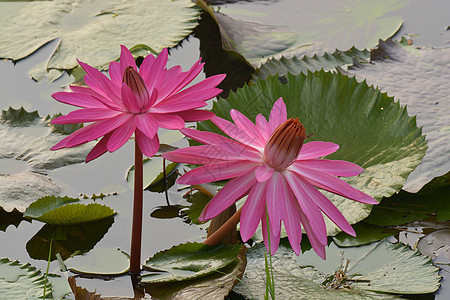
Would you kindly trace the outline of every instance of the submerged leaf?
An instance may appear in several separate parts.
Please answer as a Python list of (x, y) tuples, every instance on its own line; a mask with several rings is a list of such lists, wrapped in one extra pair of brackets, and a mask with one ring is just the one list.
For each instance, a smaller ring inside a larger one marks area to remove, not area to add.
[(98, 247), (83, 255), (70, 258), (64, 262), (68, 269), (75, 272), (80, 273), (102, 275), (117, 275), (125, 273), (129, 270), (129, 256), (119, 249), (105, 248), (98, 248)]
[(71, 69), (77, 66), (76, 58), (92, 66), (100, 67), (118, 58), (120, 49), (118, 45), (123, 44), (129, 47), (136, 46), (134, 50), (140, 55), (144, 52), (147, 55), (149, 46), (158, 52), (167, 47), (175, 46), (185, 37), (190, 34), (192, 30), (196, 25), (199, 11), (190, 0), (167, 1), (163, 0), (143, 1), (95, 1), (81, 0), (76, 2), (60, 0), (56, 1), (28, 1), (20, 3), (0, 2), (0, 11), (9, 11), (7, 17), (0, 19), (0, 57), (16, 60), (26, 57), (48, 42), (59, 38), (59, 46), (45, 65), (45, 70), (60, 69)]
[(418, 48), (408, 45), (405, 39), (398, 43), (388, 39), (386, 42), (381, 41), (377, 49), (371, 52), (371, 63), (361, 65), (357, 64), (348, 71), (360, 80), (365, 79), (367, 83), (376, 85), (382, 90), (400, 99), (401, 103), (408, 106), (408, 110), (411, 115), (417, 115), (417, 126), (423, 126), (423, 132), (427, 137), (429, 148), (420, 166), (410, 174), (404, 188), (408, 192), (415, 193), (435, 177), (447, 174), (450, 170), (450, 113), (450, 97), (448, 93), (450, 89), (450, 73), (448, 69), (450, 62), (450, 48), (435, 49), (431, 48)]
[[(149, 190), (153, 192), (164, 192), (164, 186), (168, 189), (175, 184), (175, 181), (179, 174), (176, 171), (178, 163), (166, 163), (166, 182), (164, 185), (163, 165), (163, 157), (153, 157), (151, 158), (145, 158), (143, 162), (143, 182), (144, 190)], [(126, 179), (130, 187), (134, 187), (134, 165), (129, 168), (127, 172)]]
[[(385, 94), (374, 88), (342, 75), (321, 71), (313, 73), (295, 75), (287, 74), (281, 82), (275, 75), (264, 81), (260, 80), (233, 93), (225, 100), (221, 99), (215, 103), (212, 111), (220, 117), (231, 120), (229, 111), (233, 108), (241, 112), (253, 121), (259, 112), (267, 118), (274, 103), (281, 96), (286, 104), (288, 117), (298, 118), (304, 125), (308, 134), (313, 133), (305, 142), (317, 140), (337, 143), (340, 147), (338, 151), (326, 158), (345, 160), (362, 166), (365, 170), (359, 176), (343, 179), (356, 188), (379, 200), (399, 191), (411, 171), (418, 165), (426, 150), (426, 143), (420, 129), (415, 124), (414, 118), (408, 116), (406, 109)], [(358, 222), (369, 215), (372, 206), (345, 199), (331, 193), (323, 192), (333, 202), (351, 224)], [(198, 123), (199, 130), (220, 132), (210, 121)], [(328, 234), (333, 235), (340, 230), (328, 221)]]
[(244, 246), (238, 245), (220, 245), (210, 246), (200, 243), (188, 243), (176, 246), (168, 250), (163, 251), (156, 254), (147, 260), (144, 267), (157, 272), (143, 276), (142, 282), (147, 283), (164, 283), (181, 281), (195, 279), (214, 273), (231, 264), (237, 262), (238, 258), (238, 254)]
[(372, 243), (380, 240), (390, 236), (396, 235), (399, 231), (394, 229), (368, 224), (364, 222), (360, 222), (352, 226), (356, 233), (356, 237), (351, 236), (344, 232), (341, 232), (332, 238), (334, 242), (338, 247), (348, 247), (364, 245)]

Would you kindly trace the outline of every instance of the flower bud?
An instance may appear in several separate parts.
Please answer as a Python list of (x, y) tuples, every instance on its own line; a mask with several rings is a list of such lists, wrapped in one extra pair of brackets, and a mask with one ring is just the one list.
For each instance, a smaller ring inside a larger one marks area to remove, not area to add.
[(278, 126), (273, 132), (267, 141), (264, 148), (264, 162), (273, 168), (279, 171), (284, 169), (294, 162), (297, 158), (303, 145), (305, 137), (305, 130), (302, 124), (297, 119), (291, 118)]
[(123, 76), (123, 82), (132, 90), (135, 95), (138, 102), (139, 107), (143, 108), (148, 102), (149, 100), (149, 94), (147, 88), (143, 79), (139, 73), (133, 68), (133, 67), (129, 66), (125, 69)]

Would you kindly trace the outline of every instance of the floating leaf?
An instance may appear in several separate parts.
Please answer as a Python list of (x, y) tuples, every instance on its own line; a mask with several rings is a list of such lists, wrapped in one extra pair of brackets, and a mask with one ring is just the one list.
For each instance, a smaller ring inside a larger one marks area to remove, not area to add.
[(450, 98), (447, 92), (450, 88), (450, 73), (447, 68), (450, 63), (450, 48), (435, 49), (431, 48), (419, 48), (408, 46), (405, 39), (401, 43), (388, 40), (386, 42), (380, 41), (379, 48), (371, 52), (371, 64), (354, 65), (349, 71), (357, 77), (377, 86), (382, 90), (400, 99), (401, 103), (408, 106), (408, 110), (411, 115), (417, 115), (417, 126), (423, 126), (423, 131), (426, 135), (429, 147), (420, 166), (410, 174), (404, 188), (408, 192), (415, 193), (435, 177), (447, 174), (450, 170), (450, 126)]
[(238, 254), (238, 261), (229, 265), (221, 270), (209, 275), (200, 278), (187, 281), (183, 281), (161, 284), (162, 283), (152, 284), (145, 284), (146, 290), (150, 295), (159, 299), (170, 299), (174, 300), (193, 299), (221, 299), (226, 297), (230, 292), (234, 285), (238, 283), (242, 278), (246, 264), (246, 247), (241, 247)]
[(171, 205), (169, 206), (159, 206), (154, 209), (151, 213), (150, 216), (154, 218), (163, 219), (170, 219), (180, 217), (180, 210), (186, 207), (179, 205)]
[(117, 275), (125, 273), (129, 270), (129, 256), (119, 249), (105, 248), (101, 248), (97, 247), (89, 252), (82, 255), (70, 258), (64, 262), (69, 270), (79, 273), (102, 275)]
[[(312, 297), (316, 299), (395, 299), (399, 297), (362, 290), (351, 290), (347, 289), (331, 290), (324, 289), (320, 284), (326, 278), (310, 265), (302, 267), (295, 261), (293, 251), (288, 247), (281, 244), (276, 253), (272, 258), (274, 280), (277, 299), (309, 299)], [(264, 254), (266, 250), (264, 245), (258, 244), (247, 251), (247, 266), (241, 283), (235, 286), (234, 291), (244, 296), (248, 299), (263, 300), (266, 285), (265, 280), (266, 276), (265, 271)]]
[(191, 203), (192, 203), (189, 207), (187, 211), (187, 217), (195, 224), (200, 224), (199, 220), (198, 219), (204, 208), (211, 199), (211, 197), (206, 195), (205, 194), (200, 192), (195, 192), (197, 193), (192, 193), (188, 195), (187, 201)]
[(0, 20), (0, 57), (16, 60), (26, 57), (48, 42), (60, 38), (58, 47), (44, 67), (48, 71), (54, 69), (72, 69), (78, 65), (76, 58), (92, 66), (104, 66), (108, 63), (118, 58), (120, 49), (118, 45), (123, 44), (133, 49), (137, 55), (147, 54), (150, 47), (158, 52), (163, 48), (175, 46), (185, 37), (190, 34), (192, 30), (196, 25), (199, 11), (190, 0), (167, 1), (163, 0), (145, 1), (97, 1), (79, 0), (75, 5), (70, 1), (25, 1), (20, 3), (0, 2), (0, 11), (9, 11), (8, 15)]
[(360, 222), (352, 226), (356, 233), (356, 237), (351, 236), (345, 233), (346, 232), (341, 232), (332, 238), (334, 242), (338, 247), (350, 247), (364, 245), (372, 243), (383, 239), (390, 236), (398, 234), (399, 231), (394, 229), (368, 224), (364, 222)]
[[(43, 292), (44, 292), (45, 278), (43, 274), (37, 269), (29, 264), (21, 264), (17, 261), (11, 261), (7, 258), (2, 258), (0, 261), (0, 294), (3, 299), (14, 300), (35, 299), (44, 297)], [(46, 299), (61, 299), (70, 292), (67, 285), (60, 288), (61, 282), (58, 277), (48, 276), (48, 280), (45, 295)], [(58, 286), (58, 292), (53, 286), (54, 284)]]
[[(217, 18), (223, 39), (224, 49), (236, 51), (257, 67), (269, 58), (274, 57), (278, 58), (282, 55), (291, 57), (294, 55), (299, 57), (309, 53), (314, 53), (337, 49), (348, 49), (354, 46), (361, 49), (375, 47), (380, 39), (385, 39), (395, 34), (402, 25), (402, 19), (399, 15), (399, 10), (408, 5), (408, 0), (385, 0), (373, 2), (369, 0), (335, 1), (331, 2), (327, 1), (303, 2), (291, 0), (280, 2), (270, 3), (266, 5), (253, 5), (248, 3), (220, 6), (220, 13), (227, 14), (227, 18), (222, 18), (216, 13)], [(279, 43), (281, 32), (261, 31), (260, 28), (268, 27), (267, 20), (278, 28), (286, 26), (285, 34), (295, 33), (295, 38), (287, 39), (288, 43)]]
[(54, 197), (46, 196), (48, 197), (43, 197), (32, 203), (27, 209), (24, 214), (24, 216), (29, 218), (36, 219), (44, 214), (64, 205), (71, 203), (77, 202), (80, 200), (75, 198), (63, 197)]
[[(143, 182), (144, 190), (148, 190), (156, 192), (164, 192), (163, 171), (162, 173), (163, 165), (163, 157), (154, 157), (152, 158), (145, 158), (143, 162)], [(174, 184), (176, 179), (178, 175), (176, 171), (176, 167), (178, 166), (178, 163), (170, 163), (166, 165), (166, 189), (170, 188)], [(127, 172), (126, 179), (130, 187), (134, 187), (134, 165), (129, 168)]]
[(144, 267), (159, 273), (149, 274), (142, 277), (142, 283), (164, 283), (182, 281), (195, 279), (214, 273), (231, 264), (237, 262), (238, 253), (241, 249), (241, 245), (220, 245), (210, 246), (200, 243), (186, 243), (158, 253), (146, 261)]
[(360, 247), (343, 248), (339, 248), (332, 244), (327, 247), (327, 261), (321, 259), (312, 251), (302, 254), (296, 259), (301, 266), (309, 266), (313, 265), (317, 270), (324, 274), (331, 275), (343, 265), (345, 270), (345, 259), (349, 261), (348, 267), (345, 273), (348, 278), (348, 282), (354, 290), (358, 289), (363, 290), (374, 291), (397, 294), (425, 294), (435, 292), (439, 287), (440, 276), (438, 274), (439, 269), (433, 265), (429, 257), (421, 255), (419, 251), (411, 249), (402, 243), (392, 244), (385, 240), (380, 242)]
[(70, 226), (62, 226), (46, 224), (27, 242), (26, 247), (27, 251), (31, 258), (43, 260), (48, 260), (50, 246), (50, 242), (52, 239), (51, 259), (52, 261), (56, 259), (56, 254), (59, 253), (63, 259), (66, 259), (75, 253), (83, 253), (92, 249), (105, 235), (114, 222), (114, 217), (109, 217), (98, 221)]
[[(283, 97), (287, 107), (288, 117), (298, 118), (304, 125), (308, 133), (314, 133), (306, 142), (317, 140), (332, 142), (340, 145), (340, 149), (327, 158), (346, 160), (361, 166), (366, 170), (358, 176), (343, 179), (356, 188), (379, 200), (383, 197), (388, 197), (400, 190), (408, 175), (419, 163), (425, 152), (426, 143), (420, 129), (416, 127), (414, 118), (408, 116), (406, 109), (385, 94), (374, 88), (342, 75), (321, 71), (313, 73), (295, 75), (287, 74), (281, 82), (278, 77), (270, 77), (265, 81), (260, 80), (249, 86), (245, 86), (229, 96), (226, 101), (222, 99), (215, 103), (212, 111), (221, 117), (231, 120), (229, 112), (234, 107), (252, 120), (261, 112), (267, 119), (273, 104), (279, 97)], [(367, 217), (372, 206), (345, 199), (331, 193), (323, 192), (343, 214), (350, 223), (355, 223)], [(220, 132), (210, 121), (198, 123), (198, 129)], [(328, 221), (328, 234), (333, 235), (340, 231)]]

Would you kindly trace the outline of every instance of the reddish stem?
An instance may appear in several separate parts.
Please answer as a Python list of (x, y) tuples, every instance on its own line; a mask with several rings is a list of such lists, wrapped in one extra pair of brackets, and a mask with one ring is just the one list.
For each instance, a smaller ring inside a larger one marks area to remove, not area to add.
[(203, 243), (207, 245), (215, 245), (219, 243), (226, 235), (230, 231), (235, 229), (237, 224), (239, 223), (242, 209), (242, 206), (233, 216), (216, 231), (206, 239)]
[(134, 200), (133, 209), (132, 232), (131, 242), (130, 261), (130, 273), (135, 274), (140, 273), (141, 267), (140, 261), (141, 255), (142, 224), (143, 208), (143, 156), (137, 142), (135, 144), (135, 164), (134, 168), (135, 172), (134, 183)]

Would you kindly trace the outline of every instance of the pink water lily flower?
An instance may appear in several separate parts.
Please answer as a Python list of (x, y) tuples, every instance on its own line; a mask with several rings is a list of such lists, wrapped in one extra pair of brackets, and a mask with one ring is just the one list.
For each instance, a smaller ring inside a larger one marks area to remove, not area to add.
[(184, 89), (188, 84), (192, 82), (202, 69), (204, 64), (197, 61), (188, 72), (182, 72), (180, 65), (166, 70), (168, 52), (166, 48), (155, 58), (152, 54), (146, 57), (138, 69), (131, 53), (125, 46), (121, 46), (120, 62), (111, 62), (109, 69), (109, 78), (101, 72), (85, 63), (78, 62), (87, 73), (84, 78), (88, 87), (71, 86), (72, 92), (59, 92), (52, 95), (57, 101), (83, 108), (52, 120), (52, 124), (90, 123), (62, 140), (50, 150), (74, 147), (102, 137), (86, 158), (86, 162), (95, 159), (107, 151), (113, 152), (120, 148), (134, 133), (139, 147), (146, 156), (152, 156), (159, 150), (158, 128), (177, 129), (185, 128), (185, 121), (199, 121), (211, 118), (214, 114), (204, 110), (196, 110), (206, 105), (206, 101), (220, 94), (223, 91), (215, 87), (225, 78), (223, 74), (210, 77), (194, 85)]
[[(230, 114), (235, 124), (219, 117), (214, 117), (210, 120), (232, 139), (210, 132), (203, 132), (186, 128), (181, 131), (188, 137), (205, 144), (176, 150), (162, 155), (167, 159), (172, 161), (204, 165), (188, 172), (178, 179), (179, 183), (192, 185), (232, 178), (207, 205), (198, 220), (204, 221), (215, 217), (240, 198), (248, 195), (242, 210), (240, 221), (240, 232), (242, 239), (246, 241), (253, 236), (260, 222), (262, 226), (264, 240), (266, 247), (273, 255), (276, 251), (280, 240), (281, 224), (282, 220), (294, 253), (299, 254), (302, 235), (302, 226), (307, 234), (313, 248), (320, 257), (325, 258), (325, 247), (327, 243), (327, 233), (323, 213), (345, 232), (355, 237), (355, 232), (341, 213), (317, 188), (325, 190), (362, 203), (377, 204), (376, 200), (351, 186), (335, 176), (356, 176), (364, 170), (355, 164), (346, 161), (319, 159), (338, 150), (339, 146), (333, 143), (317, 141), (304, 144), (305, 132), (302, 124), (296, 119), (287, 119), (286, 107), (281, 97), (275, 102), (268, 122), (260, 113), (256, 118), (256, 125), (237, 110), (231, 110)], [(270, 231), (270, 250), (267, 242)], [(266, 223), (266, 214), (270, 222)]]

